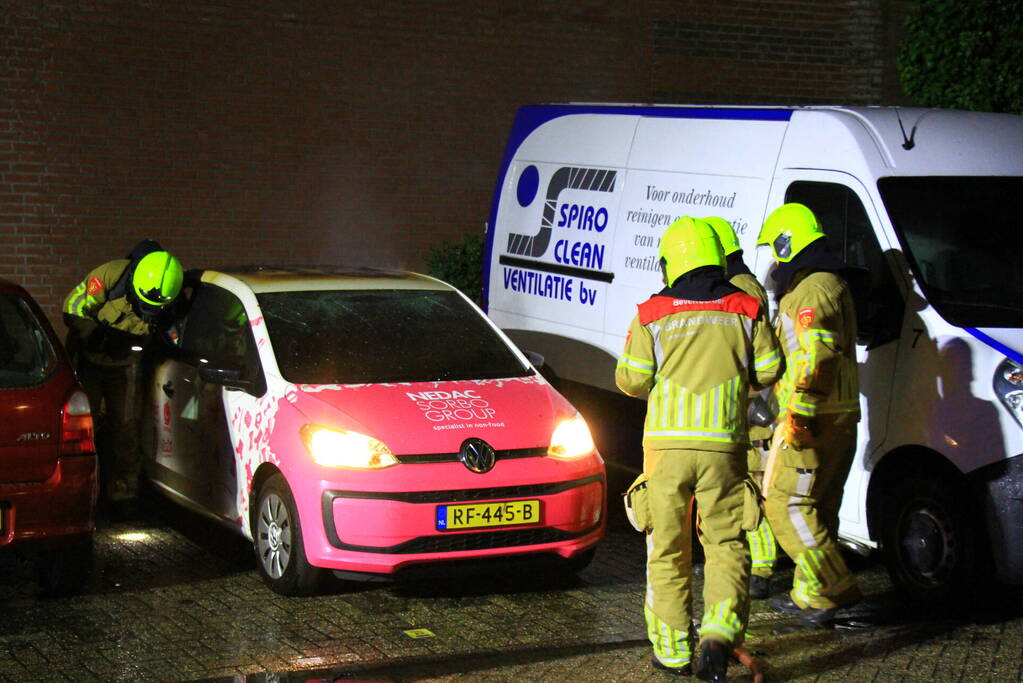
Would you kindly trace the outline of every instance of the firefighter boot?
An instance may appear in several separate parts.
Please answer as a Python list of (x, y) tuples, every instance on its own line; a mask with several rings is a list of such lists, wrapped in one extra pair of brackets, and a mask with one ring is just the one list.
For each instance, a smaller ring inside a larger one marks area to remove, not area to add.
[(770, 594), (770, 577), (759, 576), (754, 574), (750, 576), (749, 596), (753, 599), (766, 599)]
[(727, 680), (727, 669), (729, 657), (729, 647), (720, 641), (706, 640), (700, 646), (700, 651), (696, 660), (695, 672), (698, 678), (705, 681), (722, 682)]
[(801, 622), (807, 625), (827, 629), (833, 627), (835, 615), (839, 609), (835, 608), (802, 608), (794, 602), (789, 594), (770, 601), (770, 607), (777, 612), (797, 616)]
[(677, 676), (690, 676), (692, 672), (691, 664), (686, 664), (680, 667), (675, 667), (669, 666), (659, 661), (656, 657), (652, 657), (651, 662), (652, 666), (656, 669)]

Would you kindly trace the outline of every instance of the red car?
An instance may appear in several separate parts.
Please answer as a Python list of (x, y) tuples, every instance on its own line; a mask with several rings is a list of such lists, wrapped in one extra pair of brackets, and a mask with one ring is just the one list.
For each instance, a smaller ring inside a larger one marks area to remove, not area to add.
[(38, 579), (44, 592), (52, 595), (73, 593), (82, 587), (90, 569), (97, 494), (97, 464), (92, 417), (86, 395), (79, 385), (63, 347), (39, 307), (22, 287), (0, 278), (0, 552), (23, 551), (34, 556)]

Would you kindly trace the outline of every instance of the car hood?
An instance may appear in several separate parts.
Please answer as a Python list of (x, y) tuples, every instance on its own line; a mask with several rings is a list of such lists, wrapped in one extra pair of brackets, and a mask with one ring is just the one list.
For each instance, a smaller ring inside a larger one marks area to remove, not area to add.
[(328, 427), (354, 430), (380, 440), (396, 455), (456, 452), (464, 440), (471, 437), (483, 438), (496, 449), (528, 448), (549, 445), (554, 426), (561, 420), (574, 414), (574, 408), (539, 376), (513, 379), (353, 385), (298, 385), (294, 405), (310, 422)]

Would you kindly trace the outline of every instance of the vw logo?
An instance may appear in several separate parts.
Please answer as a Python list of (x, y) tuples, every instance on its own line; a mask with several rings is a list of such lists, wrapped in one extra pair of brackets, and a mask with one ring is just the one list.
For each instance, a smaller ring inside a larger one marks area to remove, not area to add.
[(493, 468), (496, 462), (496, 455), (494, 450), (491, 446), (481, 439), (477, 438), (470, 438), (465, 440), (462, 444), (458, 454), (459, 459), (465, 467), (471, 471), (478, 473), (483, 473), (487, 472)]

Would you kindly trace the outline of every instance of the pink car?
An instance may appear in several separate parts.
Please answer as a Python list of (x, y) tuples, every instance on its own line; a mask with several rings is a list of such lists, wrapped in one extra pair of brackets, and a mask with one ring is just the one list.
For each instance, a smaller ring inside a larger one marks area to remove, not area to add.
[(189, 272), (173, 338), (152, 366), (146, 469), (150, 481), (174, 500), (232, 526), (253, 542), (261, 574), (274, 591), (290, 595), (315, 591), (326, 569), (344, 578), (392, 576), (409, 566), (544, 554), (571, 571), (587, 565), (606, 527), (606, 473), (583, 418), (465, 296), (436, 279), (402, 272), (250, 269)]

